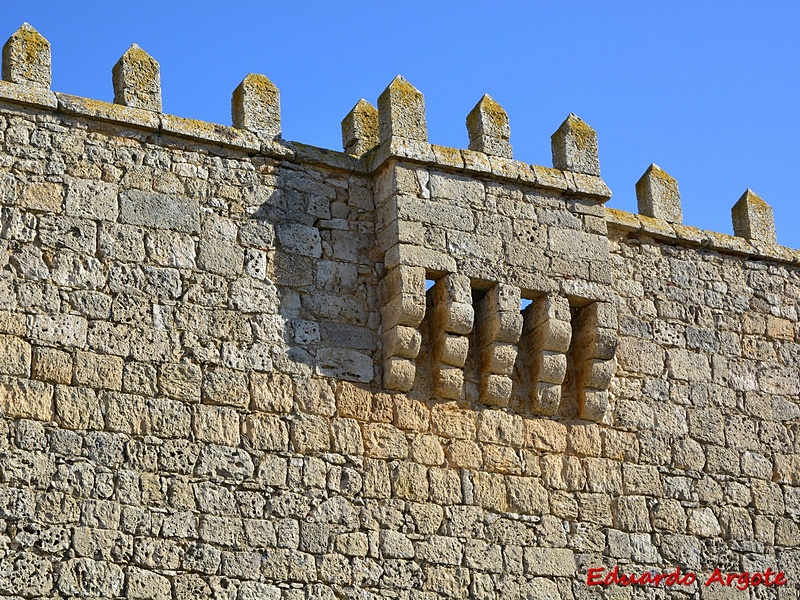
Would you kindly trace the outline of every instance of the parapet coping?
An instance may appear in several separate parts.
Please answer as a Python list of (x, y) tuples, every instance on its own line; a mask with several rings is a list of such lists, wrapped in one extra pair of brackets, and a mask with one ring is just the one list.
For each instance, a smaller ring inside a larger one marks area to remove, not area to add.
[(405, 160), (478, 176), (489, 176), (506, 181), (520, 182), (548, 191), (605, 202), (611, 197), (611, 191), (600, 177), (546, 167), (475, 151), (452, 148), (395, 137), (360, 158), (342, 152), (291, 141), (265, 139), (250, 131), (234, 127), (181, 117), (63, 93), (21, 85), (0, 80), (0, 100), (65, 114), (75, 115), (200, 142), (207, 142), (250, 153), (256, 153), (278, 159), (319, 164), (344, 171), (368, 174), (375, 171), (391, 159)]
[[(479, 176), (489, 175), (500, 180), (524, 183), (539, 189), (604, 202), (611, 198), (611, 192), (601, 177), (536, 165), (470, 150), (452, 148), (394, 137), (360, 158), (342, 152), (291, 141), (265, 139), (252, 132), (243, 129), (136, 108), (13, 83), (0, 80), (0, 99), (16, 104), (118, 124), (195, 141), (217, 144), (225, 147), (285, 160), (318, 164), (341, 170), (367, 174), (375, 171), (388, 161), (399, 159)], [(744, 238), (683, 225), (607, 207), (606, 220), (609, 226), (629, 232), (648, 234), (657, 239), (682, 245), (712, 249), (729, 254), (767, 259), (786, 264), (800, 265), (800, 251), (776, 244), (767, 244)]]
[(692, 226), (670, 223), (666, 221), (617, 209), (606, 207), (606, 222), (609, 227), (631, 233), (643, 233), (659, 240), (683, 246), (713, 249), (722, 253), (769, 260), (785, 264), (796, 265), (800, 264), (800, 250), (790, 248), (777, 244), (766, 244), (736, 236), (697, 228)]

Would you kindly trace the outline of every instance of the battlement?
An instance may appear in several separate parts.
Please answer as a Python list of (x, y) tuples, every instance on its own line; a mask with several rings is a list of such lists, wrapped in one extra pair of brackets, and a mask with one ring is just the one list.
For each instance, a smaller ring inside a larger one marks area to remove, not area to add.
[[(589, 597), (587, 569), (618, 564), (625, 572), (743, 570), (783, 569), (795, 589), (800, 581), (800, 316), (800, 252), (777, 245), (772, 209), (749, 189), (732, 208), (734, 237), (683, 225), (678, 182), (655, 164), (635, 183), (639, 215), (605, 207), (611, 193), (601, 177), (597, 133), (576, 115), (569, 115), (551, 137), (553, 168), (513, 159), (509, 115), (486, 94), (466, 116), (468, 149), (448, 148), (429, 143), (423, 94), (398, 75), (373, 105), (361, 98), (342, 121), (343, 153), (283, 140), (279, 90), (265, 75), (248, 74), (232, 94), (232, 126), (207, 123), (163, 114), (159, 63), (134, 44), (112, 68), (113, 104), (51, 91), (50, 44), (26, 23), (5, 43), (0, 89), (0, 597), (363, 599), (534, 598), (573, 600)], [(659, 589), (664, 598), (725, 598), (726, 588)]]

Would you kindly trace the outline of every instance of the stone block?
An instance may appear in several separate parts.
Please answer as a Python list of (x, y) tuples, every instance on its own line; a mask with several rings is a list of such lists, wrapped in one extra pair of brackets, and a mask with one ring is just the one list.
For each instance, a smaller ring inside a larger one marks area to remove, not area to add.
[(142, 397), (129, 394), (123, 394), (112, 392), (106, 392), (102, 396), (106, 428), (111, 431), (126, 433), (133, 435), (149, 435), (151, 431), (151, 425), (146, 400)]
[(123, 359), (117, 356), (111, 356), (89, 352), (77, 351), (74, 363), (74, 375), (73, 379), (76, 384), (94, 388), (106, 389), (119, 391), (122, 387)]
[(428, 140), (424, 100), (423, 95), (406, 80), (402, 76), (398, 75), (380, 96), (378, 102), (379, 138), (382, 143), (396, 137), (424, 142)]
[(460, 398), (462, 393), (464, 382), (464, 374), (462, 368), (445, 365), (439, 365), (434, 371), (434, 394), (441, 398), (451, 400), (456, 400)]
[(414, 359), (418, 355), (421, 344), (421, 335), (419, 331), (412, 327), (398, 325), (383, 333), (382, 340), (384, 352), (387, 356), (394, 356), (404, 358)]
[(290, 438), (295, 452), (302, 453), (306, 453), (325, 452), (329, 450), (331, 443), (329, 421), (325, 418), (314, 415), (299, 414), (291, 421)]
[(508, 510), (508, 492), (504, 475), (479, 471), (471, 473), (472, 479), (474, 499), (476, 504), (488, 510), (499, 511), (504, 511)]
[(524, 424), (524, 446), (544, 452), (562, 453), (566, 450), (567, 444), (567, 428), (559, 422), (547, 419), (525, 419)]
[(622, 496), (613, 501), (614, 526), (618, 529), (629, 532), (647, 532), (651, 531), (651, 524), (645, 498), (642, 496)]
[[(196, 265), (196, 243), (189, 235), (166, 230), (153, 230), (146, 233), (144, 240), (147, 256), (156, 263), (162, 266), (189, 269), (194, 269)], [(229, 256), (228, 264), (235, 261), (231, 261)]]
[(7, 418), (26, 418), (41, 421), (51, 421), (53, 417), (53, 386), (38, 381), (12, 378), (7, 376), (0, 376), (0, 408)]
[(129, 567), (127, 571), (126, 582), (127, 580), (126, 595), (130, 600), (167, 600), (171, 598), (171, 587), (170, 580), (163, 576), (135, 567)]
[(365, 423), (361, 425), (366, 455), (372, 458), (383, 459), (405, 459), (408, 455), (408, 442), (404, 433), (396, 428), (390, 425), (382, 423)]
[(263, 136), (267, 139), (278, 139), (281, 135), (280, 96), (278, 88), (264, 75), (249, 73), (234, 91), (232, 98), (232, 121), (234, 127), (251, 131)]
[(117, 198), (118, 194), (118, 185), (95, 180), (68, 178), (65, 205), (65, 213), (70, 216), (95, 220), (116, 221), (119, 210)]
[(51, 80), (51, 52), (49, 42), (28, 23), (24, 24), (11, 36), (3, 47), (2, 54), (2, 79), (17, 84), (46, 90), (50, 88)]
[(270, 412), (286, 413), (290, 412), (294, 404), (294, 386), (292, 378), (288, 375), (277, 373), (258, 373), (252, 372), (250, 378), (251, 409)]
[(573, 171), (589, 175), (600, 175), (600, 171), (597, 144), (597, 134), (592, 128), (574, 114), (570, 114), (555, 133), (551, 137), (553, 164), (554, 168), (566, 171)]
[(658, 469), (647, 465), (636, 465), (628, 463), (623, 463), (622, 468), (622, 488), (625, 494), (635, 494), (659, 497), (664, 496), (664, 488), (661, 482), (661, 478), (658, 473)]
[(525, 570), (527, 574), (539, 576), (560, 577), (569, 577), (573, 576), (576, 570), (575, 556), (571, 550), (560, 548), (539, 548), (529, 547), (524, 549), (524, 558)]
[(238, 447), (240, 440), (240, 418), (237, 412), (231, 408), (222, 406), (193, 405), (192, 410), (192, 430), (196, 440), (224, 446)]
[(341, 123), (343, 148), (346, 153), (356, 156), (361, 156), (379, 145), (378, 110), (364, 99), (360, 99)]
[(446, 365), (457, 367), (463, 367), (466, 361), (469, 348), (469, 339), (462, 335), (457, 335), (445, 333), (441, 333), (432, 344), (432, 359)]
[(273, 451), (288, 451), (289, 438), (287, 427), (277, 415), (265, 414), (252, 414), (245, 417), (243, 423), (243, 435), (255, 449)]
[(393, 496), (400, 499), (418, 502), (427, 502), (429, 491), (427, 469), (425, 466), (408, 461), (402, 461), (391, 471), (391, 477)]
[(36, 211), (41, 211), (57, 213), (61, 213), (64, 194), (63, 185), (58, 183), (41, 182), (39, 183), (30, 183), (25, 186), (20, 202), (20, 206)]
[(184, 198), (153, 192), (134, 190), (128, 190), (120, 194), (120, 211), (119, 218), (122, 223), (160, 229), (170, 229), (186, 233), (198, 232), (200, 228), (200, 216), (198, 200), (194, 198)]
[(389, 357), (383, 364), (383, 387), (390, 390), (405, 391), (411, 390), (414, 384), (416, 373), (416, 368), (414, 360), (396, 357)]
[(199, 366), (186, 362), (184, 363), (168, 363), (160, 365), (158, 376), (158, 389), (160, 393), (170, 398), (190, 402), (199, 402), (201, 397), (202, 374)]
[(428, 430), (430, 421), (430, 410), (424, 402), (406, 397), (401, 395), (394, 396), (394, 411), (393, 424), (400, 429), (421, 432), (425, 432)]
[(103, 413), (95, 391), (84, 387), (55, 385), (54, 397), (55, 419), (61, 428), (76, 430), (102, 429), (104, 425)]
[(651, 164), (636, 184), (636, 192), (639, 213), (646, 216), (677, 224), (682, 223), (682, 210), (677, 181), (657, 165)]
[(88, 558), (75, 558), (64, 561), (58, 576), (58, 588), (61, 593), (69, 596), (100, 597), (115, 597), (121, 595), (125, 577), (122, 568), (115, 564), (103, 561), (98, 561)]
[(763, 199), (748, 189), (732, 208), (732, 215), (734, 235), (750, 240), (766, 244), (777, 244), (773, 210)]
[(208, 370), (203, 374), (202, 395), (202, 403), (231, 406), (241, 408), (248, 408), (250, 404), (250, 396), (247, 377), (243, 372), (219, 368), (212, 370)]
[(357, 421), (353, 419), (335, 419), (331, 421), (332, 448), (335, 452), (348, 455), (358, 455), (363, 454), (364, 449), (363, 444), (362, 433)]
[(492, 98), (486, 93), (469, 113), (466, 120), (469, 139), (469, 149), (491, 155), (512, 159), (512, 149), (509, 142), (510, 136), (510, 129), (508, 116), (504, 109)]
[(157, 112), (162, 111), (160, 73), (160, 64), (150, 56), (136, 44), (132, 44), (112, 69), (112, 75), (114, 91), (114, 103), (136, 108)]
[(4, 335), (0, 335), (0, 374), (13, 375), (24, 377), (29, 377), (31, 374), (32, 353), (30, 344), (15, 336)]

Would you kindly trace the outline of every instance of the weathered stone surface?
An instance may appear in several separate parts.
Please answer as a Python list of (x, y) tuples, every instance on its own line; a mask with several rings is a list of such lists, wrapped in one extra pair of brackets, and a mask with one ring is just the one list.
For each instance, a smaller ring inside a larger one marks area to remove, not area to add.
[(682, 223), (682, 210), (677, 181), (657, 165), (651, 164), (636, 184), (636, 191), (639, 214), (677, 224)]
[(469, 139), (469, 149), (476, 151), (512, 159), (512, 150), (509, 142), (510, 136), (510, 129), (508, 115), (495, 100), (486, 93), (468, 115), (466, 120)]
[(130, 190), (120, 195), (120, 220), (125, 223), (157, 228), (172, 229), (183, 232), (190, 233), (198, 231), (200, 223), (199, 216), (199, 206), (196, 199), (186, 198), (177, 198), (154, 192), (145, 192), (137, 190)]
[(2, 79), (13, 83), (38, 88), (49, 89), (51, 82), (51, 54), (49, 42), (28, 23), (24, 24), (12, 35), (3, 47), (2, 54)]
[(732, 208), (732, 215), (734, 235), (766, 244), (776, 244), (776, 238), (775, 223), (772, 208), (760, 197), (748, 189)]
[(361, 156), (379, 145), (378, 110), (364, 99), (360, 99), (353, 108), (342, 121), (342, 144), (345, 152), (356, 156)]
[(570, 114), (555, 133), (551, 137), (551, 141), (553, 160), (553, 166), (558, 169), (592, 175), (599, 175), (600, 171), (597, 144), (597, 134), (592, 128), (574, 114)]
[(250, 130), (269, 139), (278, 139), (281, 135), (280, 97), (278, 88), (264, 75), (249, 73), (234, 91), (232, 98), (232, 118), (234, 127)]
[(112, 69), (112, 75), (114, 91), (114, 102), (125, 106), (158, 112), (162, 110), (160, 74), (160, 64), (150, 56), (136, 44), (132, 44)]
[(384, 142), (394, 137), (398, 137), (416, 141), (427, 142), (427, 127), (423, 95), (399, 74), (384, 91), (378, 99), (379, 133), (380, 141)]

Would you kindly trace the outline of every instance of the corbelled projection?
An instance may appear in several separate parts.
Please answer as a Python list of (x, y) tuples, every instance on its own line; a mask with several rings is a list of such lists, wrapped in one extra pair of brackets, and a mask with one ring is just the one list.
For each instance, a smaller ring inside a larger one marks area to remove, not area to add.
[[(248, 74), (232, 94), (232, 127), (163, 114), (159, 64), (134, 44), (113, 68), (114, 104), (50, 91), (50, 45), (26, 23), (4, 45), (0, 106), (0, 598), (236, 599), (583, 599), (599, 595), (587, 582), (590, 569), (635, 573), (696, 572), (698, 584), (602, 588), (606, 598), (797, 598), (800, 575), (800, 324), (800, 253), (777, 245), (771, 208), (749, 189), (732, 209), (735, 237), (683, 225), (677, 181), (653, 164), (635, 186), (640, 215), (605, 208), (610, 192), (600, 177), (597, 133), (573, 114), (552, 135), (553, 168), (513, 160), (508, 114), (487, 94), (467, 116), (468, 150), (429, 144), (423, 94), (399, 76), (373, 104), (361, 99), (342, 122), (343, 153), (283, 140), (278, 89), (265, 75)], [(725, 584), (701, 585), (718, 567), (723, 573), (784, 571), (789, 585), (738, 592)]]

